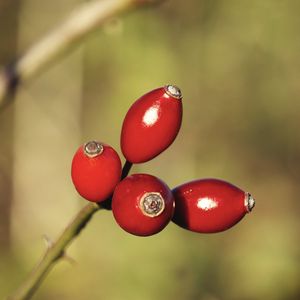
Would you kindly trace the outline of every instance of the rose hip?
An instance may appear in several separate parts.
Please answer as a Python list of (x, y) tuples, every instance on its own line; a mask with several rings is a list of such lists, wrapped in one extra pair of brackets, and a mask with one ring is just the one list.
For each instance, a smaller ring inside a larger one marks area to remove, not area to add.
[(128, 111), (123, 122), (121, 137), (121, 149), (126, 159), (132, 163), (140, 163), (148, 161), (155, 157), (168, 148), (175, 139), (180, 129), (182, 118), (182, 96), (179, 88), (168, 84), (167, 86), (152, 90), (135, 101)]
[(134, 235), (141, 236), (147, 236), (155, 234), (161, 231), (169, 222), (173, 216), (174, 208), (174, 201), (172, 193), (166, 184), (161, 180), (153, 176), (145, 174), (135, 174), (126, 178), (119, 183), (115, 189), (112, 201), (112, 209), (115, 220), (124, 230)]
[(81, 196), (86, 199), (93, 202), (100, 202), (105, 200), (112, 194), (115, 187), (120, 180), (121, 172), (121, 162), (117, 153), (113, 148), (106, 144), (93, 141), (91, 141), (79, 147), (73, 158), (71, 170), (72, 181), (76, 189)]
[(174, 188), (173, 193), (176, 205), (173, 220), (176, 224), (186, 229), (197, 232), (206, 233), (211, 233), (223, 231), (231, 227), (241, 220), (244, 216), (252, 210), (255, 204), (254, 200), (250, 194), (227, 182), (216, 179), (202, 179), (189, 182)]

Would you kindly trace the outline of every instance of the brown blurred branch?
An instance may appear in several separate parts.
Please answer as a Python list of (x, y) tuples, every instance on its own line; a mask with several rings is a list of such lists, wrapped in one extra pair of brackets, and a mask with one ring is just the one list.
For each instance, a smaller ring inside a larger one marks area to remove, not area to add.
[[(4, 113), (0, 113), (0, 134), (1, 138), (0, 157), (0, 239), (0, 253), (10, 252), (11, 238), (11, 214), (13, 198), (13, 177), (14, 169), (13, 165), (14, 153), (14, 141), (15, 123), (14, 125), (15, 112), (13, 108), (7, 108)], [(19, 14), (21, 6), (21, 0), (0, 0), (0, 55), (1, 63), (9, 61), (16, 56), (17, 50), (18, 31), (17, 29)]]
[(9, 93), (14, 91), (19, 84), (26, 81), (35, 76), (52, 62), (53, 62), (84, 38), (87, 34), (94, 30), (111, 18), (120, 14), (130, 9), (140, 6), (162, 2), (162, 0), (104, 0), (100, 1), (93, 1), (83, 4), (79, 7), (59, 26), (35, 44), (22, 56), (17, 61), (12, 64), (5, 66), (0, 73), (0, 106), (2, 106), (6, 97)]

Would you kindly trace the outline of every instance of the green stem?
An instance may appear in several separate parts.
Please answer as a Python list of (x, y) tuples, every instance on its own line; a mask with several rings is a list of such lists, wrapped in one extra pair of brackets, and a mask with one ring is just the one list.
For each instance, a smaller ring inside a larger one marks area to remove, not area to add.
[(89, 221), (95, 212), (96, 212), (102, 208), (96, 203), (89, 203), (79, 211), (79, 212), (73, 220), (65, 229), (59, 237), (54, 243), (49, 246), (45, 254), (39, 263), (19, 288), (11, 295), (6, 300), (21, 300), (30, 299), (43, 280), (47, 274), (52, 268), (57, 261), (64, 256), (66, 248), (81, 231)]

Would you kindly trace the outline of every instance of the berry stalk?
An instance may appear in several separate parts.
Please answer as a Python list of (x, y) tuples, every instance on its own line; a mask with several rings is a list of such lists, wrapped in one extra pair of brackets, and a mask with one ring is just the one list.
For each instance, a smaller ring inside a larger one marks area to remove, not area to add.
[(133, 164), (127, 160), (126, 161), (123, 167), (121, 176), (121, 180), (123, 180), (129, 173)]

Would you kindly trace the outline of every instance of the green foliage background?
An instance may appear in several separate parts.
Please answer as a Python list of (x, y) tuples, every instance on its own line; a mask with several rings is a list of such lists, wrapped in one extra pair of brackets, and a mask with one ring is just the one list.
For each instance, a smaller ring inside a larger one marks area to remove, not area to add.
[[(1, 161), (12, 159), (14, 167), (10, 170), (13, 193), (11, 200), (2, 194), (2, 201), (12, 201), (10, 239), (10, 245), (1, 245), (0, 272), (0, 296), (6, 295), (18, 285), (35, 263), (44, 249), (41, 237), (44, 232), (55, 238), (84, 202), (76, 193), (68, 176), (72, 155), (81, 142), (91, 139), (102, 140), (112, 145), (120, 152), (119, 135), (124, 115), (133, 101), (149, 90), (170, 83), (178, 85), (183, 91), (184, 117), (181, 132), (172, 146), (156, 159), (145, 164), (134, 166), (133, 172), (145, 172), (161, 177), (171, 187), (196, 178), (215, 177), (229, 181), (253, 194), (257, 203), (254, 211), (233, 228), (221, 234), (203, 235), (188, 232), (171, 223), (161, 234), (146, 239), (130, 236), (117, 227), (110, 212), (99, 212), (69, 250), (69, 254), (78, 262), (74, 265), (63, 262), (56, 266), (39, 290), (34, 299), (72, 299), (147, 300), (190, 299), (213, 300), (242, 299), (295, 300), (300, 298), (299, 232), (300, 154), (299, 128), (300, 112), (300, 54), (299, 19), (300, 1), (252, 1), (222, 0), (184, 1), (174, 0), (157, 7), (136, 11), (123, 18), (114, 20), (87, 38), (79, 48), (19, 90), (13, 105), (1, 112), (0, 119), (9, 113), (14, 117), (14, 129), (2, 130), (0, 146), (5, 149), (7, 141), (13, 140), (13, 157), (1, 154)], [(49, 3), (31, 0), (23, 0), (19, 6), (17, 48), (19, 54), (61, 20), (78, 1), (53, 1)], [(11, 52), (5, 46), (11, 29), (6, 25), (7, 31), (1, 31), (0, 42), (1, 63), (5, 63)], [(2, 5), (3, 24), (9, 24), (9, 5)]]

